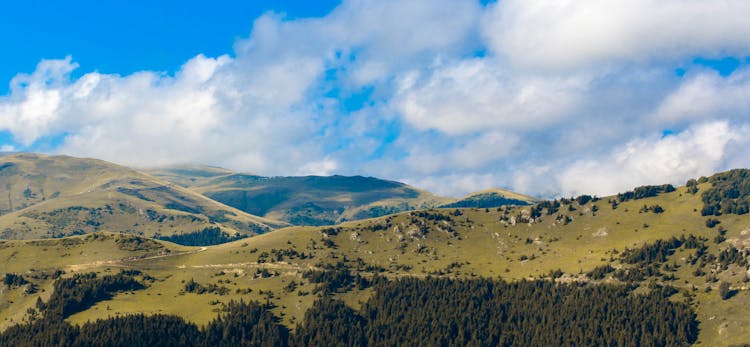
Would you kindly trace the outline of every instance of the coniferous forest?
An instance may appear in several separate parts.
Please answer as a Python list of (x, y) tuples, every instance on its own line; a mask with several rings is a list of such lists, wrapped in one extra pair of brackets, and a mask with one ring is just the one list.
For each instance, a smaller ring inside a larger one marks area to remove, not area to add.
[(75, 279), (85, 290), (70, 285), (72, 280), (59, 279), (51, 304), (39, 304), (40, 316), (31, 322), (15, 326), (0, 334), (0, 346), (127, 346), (131, 345), (172, 346), (389, 346), (411, 345), (432, 346), (686, 346), (696, 341), (698, 330), (695, 314), (688, 305), (669, 300), (675, 291), (668, 287), (652, 286), (647, 294), (635, 294), (632, 286), (616, 285), (557, 284), (550, 281), (524, 281), (510, 283), (486, 279), (456, 280), (439, 278), (386, 280), (380, 277), (372, 281), (375, 294), (356, 311), (341, 301), (326, 295), (317, 300), (298, 327), (289, 331), (272, 312), (270, 306), (254, 302), (229, 302), (217, 318), (202, 328), (175, 316), (161, 315), (133, 315), (89, 322), (81, 326), (70, 325), (62, 319), (69, 311), (58, 308), (72, 306), (59, 301), (63, 298), (79, 305), (97, 298), (89, 292), (103, 293), (100, 298), (121, 289), (132, 290), (139, 286), (134, 282), (147, 275), (123, 273), (113, 277), (96, 278), (83, 276)]

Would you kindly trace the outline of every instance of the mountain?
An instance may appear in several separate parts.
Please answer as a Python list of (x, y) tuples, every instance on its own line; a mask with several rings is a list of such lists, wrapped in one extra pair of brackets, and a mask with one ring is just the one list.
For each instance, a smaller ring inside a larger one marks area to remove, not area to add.
[(0, 239), (21, 239), (57, 237), (100, 231), (122, 232), (150, 236), (161, 235), (165, 236), (198, 231), (208, 228), (217, 228), (229, 234), (255, 234), (285, 226), (285, 223), (254, 216), (214, 201), (194, 192), (129, 168), (99, 160), (23, 153), (1, 156), (0, 162)]
[(435, 207), (452, 200), (436, 196), (428, 192), (397, 182), (362, 176), (312, 176), (290, 177), (267, 177), (250, 174), (236, 173), (219, 168), (195, 166), (179, 166), (150, 170), (152, 175), (185, 187), (220, 202), (251, 214), (284, 221), (294, 225), (330, 225), (350, 220), (356, 220), (377, 217), (403, 211)]
[(490, 208), (511, 205), (517, 205), (521, 206), (534, 204), (540, 201), (539, 199), (521, 194), (502, 189), (494, 188), (468, 194), (467, 196), (466, 196), (455, 201), (439, 206), (443, 208), (455, 208), (459, 207), (464, 208), (468, 207), (479, 208)]
[(223, 168), (203, 165), (180, 165), (158, 168), (145, 169), (144, 171), (154, 176), (183, 187), (188, 187), (201, 186), (207, 181), (213, 178), (235, 174), (235, 172)]
[[(505, 280), (523, 287), (538, 281), (537, 290), (549, 282), (605, 292), (613, 288), (617, 297), (643, 298), (650, 293), (689, 310), (697, 325), (681, 320), (673, 339), (684, 338), (705, 346), (741, 345), (750, 341), (750, 319), (746, 313), (750, 303), (750, 213), (750, 170), (735, 170), (689, 181), (685, 186), (660, 185), (639, 187), (617, 195), (599, 198), (585, 195), (570, 199), (546, 200), (530, 206), (506, 206), (498, 208), (451, 208), (408, 211), (388, 216), (321, 227), (288, 227), (243, 240), (207, 247), (188, 247), (132, 236), (103, 233), (52, 240), (22, 241), (0, 241), (0, 252), (6, 284), (0, 292), (0, 330), (33, 315), (36, 299), (49, 300), (58, 270), (66, 272), (65, 276), (93, 272), (103, 277), (121, 267), (143, 282), (143, 288), (118, 292), (82, 307), (66, 320), (76, 324), (133, 313), (176, 315), (203, 326), (223, 312), (231, 300), (258, 300), (290, 329), (307, 319), (310, 308), (326, 308), (332, 301), (346, 304), (319, 317), (319, 321), (353, 314), (345, 309), (359, 310), (370, 298), (377, 297), (384, 305), (403, 301), (383, 299), (381, 289), (403, 289), (420, 300), (429, 300), (429, 293), (411, 293), (421, 279), (459, 279), (468, 284), (474, 279)], [(527, 291), (514, 299), (518, 301), (499, 308), (527, 307), (540, 297)], [(667, 312), (646, 317), (643, 326), (679, 321)], [(559, 297), (561, 302), (593, 308), (586, 294), (575, 297)], [(488, 293), (485, 289), (470, 301), (471, 307), (481, 307)], [(666, 303), (649, 296), (650, 307), (665, 307)], [(621, 321), (624, 316), (612, 315), (600, 324)], [(364, 311), (363, 317), (374, 317), (376, 311)], [(438, 282), (449, 291), (452, 282)], [(555, 319), (554, 313), (539, 321)], [(413, 308), (425, 307), (407, 302)], [(492, 288), (486, 282), (480, 288)]]
[(359, 176), (334, 176), (268, 177), (239, 173), (217, 167), (188, 165), (141, 171), (99, 160), (25, 153), (0, 155), (0, 239), (22, 239), (70, 236), (99, 231), (131, 233), (152, 237), (160, 237), (185, 244), (211, 244), (265, 232), (290, 225), (331, 225), (351, 220), (367, 219), (405, 211), (445, 206), (480, 206), (513, 203), (519, 204), (531, 202), (533, 198), (501, 190), (486, 191), (456, 202), (398, 182)]

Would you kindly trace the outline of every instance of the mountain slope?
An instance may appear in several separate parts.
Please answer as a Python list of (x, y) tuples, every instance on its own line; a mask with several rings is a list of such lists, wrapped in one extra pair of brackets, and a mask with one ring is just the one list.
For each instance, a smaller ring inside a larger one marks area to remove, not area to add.
[(265, 177), (248, 174), (228, 173), (216, 168), (189, 166), (180, 166), (149, 171), (155, 176), (179, 184), (213, 199), (252, 214), (285, 221), (297, 225), (329, 225), (345, 221), (376, 217), (402, 211), (434, 207), (451, 200), (442, 198), (402, 183), (369, 177), (356, 176), (350, 177), (342, 176)]
[(224, 176), (234, 174), (233, 171), (218, 167), (199, 165), (180, 165), (176, 166), (145, 169), (144, 171), (154, 176), (169, 182), (185, 187), (202, 186), (206, 181), (219, 176)]
[(128, 168), (99, 160), (23, 153), (0, 156), (0, 238), (17, 239), (52, 237), (86, 233), (101, 230), (141, 234), (149, 236), (164, 235), (195, 231), (210, 227), (219, 227), (229, 233), (253, 234), (284, 226), (284, 223), (253, 216), (217, 202), (191, 191)]
[[(143, 290), (119, 294), (69, 318), (74, 324), (124, 313), (175, 314), (202, 325), (216, 317), (217, 305), (236, 299), (270, 302), (286, 324), (293, 327), (325, 290), (305, 272), (342, 270), (370, 278), (376, 274), (392, 280), (405, 277), (500, 278), (513, 281), (541, 279), (592, 284), (631, 284), (639, 294), (665, 286), (675, 287), (669, 300), (688, 303), (695, 311), (700, 324), (698, 342), (707, 346), (728, 346), (750, 341), (750, 317), (745, 313), (750, 304), (750, 292), (747, 285), (750, 268), (750, 215), (743, 209), (750, 199), (750, 170), (737, 170), (692, 182), (686, 187), (648, 186), (601, 199), (585, 197), (547, 201), (531, 206), (512, 206), (493, 209), (457, 208), (414, 211), (326, 227), (291, 227), (239, 241), (204, 248), (179, 247), (160, 241), (148, 249), (172, 249), (171, 253), (150, 257), (134, 251), (132, 258), (120, 253), (91, 255), (91, 261), (78, 255), (96, 251), (91, 243), (102, 242), (109, 247), (120, 247), (107, 243), (113, 235), (57, 240), (0, 242), (0, 259), (6, 259), (7, 271), (22, 273), (41, 288), (50, 288), (52, 280), (37, 273), (57, 270), (108, 272), (112, 266), (144, 271), (157, 279)], [(24, 294), (22, 286), (0, 291), (0, 303), (14, 302), (0, 308), (0, 319), (12, 317), (18, 321), (40, 294)], [(328, 293), (356, 308), (373, 294), (366, 288), (353, 287)], [(206, 290), (186, 293), (186, 282)], [(145, 240), (126, 244), (148, 244)]]
[(439, 206), (445, 208), (461, 207), (465, 208), (469, 207), (474, 208), (489, 208), (510, 205), (517, 205), (521, 206), (526, 205), (531, 205), (540, 201), (539, 199), (521, 194), (502, 189), (494, 188), (468, 194), (468, 195), (453, 202)]
[[(630, 192), (600, 199), (588, 197), (547, 201), (531, 206), (513, 206), (494, 209), (457, 208), (414, 211), (327, 227), (291, 227), (243, 240), (205, 248), (182, 247), (181, 251), (153, 258), (124, 258), (119, 252), (106, 261), (78, 264), (82, 260), (55, 257), (28, 265), (19, 259), (48, 259), (33, 255), (51, 251), (61, 254), (80, 254), (95, 239), (64, 239), (55, 245), (15, 242), (0, 243), (0, 259), (9, 259), (11, 271), (35, 273), (33, 269), (81, 269), (106, 272), (108, 267), (117, 266), (144, 271), (158, 279), (146, 289), (116, 296), (69, 318), (74, 323), (125, 313), (173, 313), (203, 325), (215, 317), (216, 303), (242, 299), (273, 303), (287, 325), (294, 326), (321, 293), (319, 284), (303, 273), (312, 270), (341, 269), (364, 276), (378, 275), (393, 279), (402, 277), (501, 278), (514, 281), (544, 278), (560, 282), (603, 283), (629, 283), (637, 288), (634, 292), (647, 292), (659, 286), (673, 286), (676, 290), (670, 300), (688, 303), (696, 312), (700, 325), (699, 343), (710, 346), (725, 346), (750, 341), (746, 308), (750, 306), (750, 292), (747, 288), (750, 254), (750, 217), (741, 206), (750, 199), (749, 171), (732, 171), (676, 189), (668, 185), (639, 187)], [(0, 316), (18, 318), (35, 299), (33, 294), (23, 296), (21, 287), (0, 293), (0, 298), (17, 302), (0, 311)], [(330, 293), (357, 309), (373, 292), (355, 287)], [(186, 283), (193, 281), (204, 293), (185, 293)], [(37, 280), (39, 287), (50, 286), (50, 280)], [(168, 243), (159, 243), (167, 248), (174, 248)]]

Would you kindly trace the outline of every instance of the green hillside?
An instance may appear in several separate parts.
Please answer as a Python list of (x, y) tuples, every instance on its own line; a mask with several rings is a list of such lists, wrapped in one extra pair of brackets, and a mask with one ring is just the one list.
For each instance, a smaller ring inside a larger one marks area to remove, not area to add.
[(313, 176), (291, 177), (267, 177), (248, 174), (232, 173), (220, 168), (193, 166), (180, 166), (151, 170), (153, 175), (198, 192), (212, 199), (254, 215), (284, 221), (294, 225), (331, 225), (346, 221), (377, 217), (403, 211), (435, 207), (452, 200), (437, 196), (402, 183), (361, 176)]
[(470, 194), (458, 200), (439, 206), (442, 208), (489, 208), (510, 205), (517, 205), (521, 206), (526, 205), (531, 205), (540, 201), (539, 199), (509, 191), (501, 189), (489, 189)]
[(24, 239), (58, 237), (101, 231), (122, 232), (148, 236), (161, 235), (170, 235), (218, 227), (230, 234), (253, 234), (268, 231), (286, 224), (257, 217), (217, 202), (191, 191), (128, 168), (99, 160), (23, 153), (0, 156), (0, 239)]
[(65, 271), (63, 278), (82, 273), (116, 274), (120, 269), (138, 270), (154, 279), (145, 281), (144, 288), (116, 293), (67, 318), (72, 324), (135, 313), (176, 315), (203, 327), (214, 319), (231, 300), (256, 300), (265, 304), (290, 329), (305, 319), (305, 314), (322, 296), (338, 299), (357, 311), (382, 287), (363, 285), (356, 278), (414, 279), (437, 278), (472, 279), (503, 279), (513, 282), (542, 280), (582, 285), (627, 284), (635, 296), (656, 293), (676, 303), (684, 303), (694, 310), (698, 324), (698, 346), (727, 346), (750, 342), (750, 317), (745, 313), (750, 305), (749, 278), (750, 216), (744, 208), (750, 200), (750, 170), (737, 170), (689, 182), (684, 187), (644, 186), (615, 196), (599, 198), (587, 196), (543, 202), (535, 205), (494, 208), (453, 208), (413, 211), (332, 226), (285, 228), (251, 238), (209, 247), (184, 247), (160, 241), (132, 238), (116, 241), (123, 236), (109, 234), (42, 241), (6, 241), (0, 244), (0, 257), (7, 265), (2, 272), (21, 275), (38, 290), (30, 292), (28, 284), (6, 286), (0, 290), (0, 322), (4, 328), (31, 317), (37, 298), (47, 299), (54, 282), (55, 270)]

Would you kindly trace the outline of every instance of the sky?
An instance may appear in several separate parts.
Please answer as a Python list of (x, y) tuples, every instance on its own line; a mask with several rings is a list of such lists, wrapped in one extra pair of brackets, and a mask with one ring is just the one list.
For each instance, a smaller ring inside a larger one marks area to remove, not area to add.
[(93, 157), (131, 166), (146, 167), (192, 163), (212, 165), (264, 175), (366, 175), (401, 181), (447, 196), (457, 196), (494, 186), (541, 197), (612, 194), (646, 184), (682, 184), (688, 179), (750, 164), (750, 44), (750, 2), (743, 0), (515, 0), (493, 1), (464, 0), (222, 1), (29, 1), (4, 4), (0, 15), (0, 44), (4, 53), (0, 65), (0, 149)]

